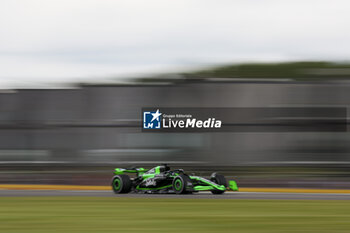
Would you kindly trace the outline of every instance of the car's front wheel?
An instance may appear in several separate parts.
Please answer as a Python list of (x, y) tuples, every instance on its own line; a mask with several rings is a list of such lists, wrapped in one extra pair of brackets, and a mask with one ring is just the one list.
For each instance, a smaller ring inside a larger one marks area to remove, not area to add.
[[(215, 173), (214, 172), (211, 176), (210, 180), (216, 183), (216, 184), (223, 185), (226, 187), (227, 187), (227, 183), (226, 179), (223, 175)], [(211, 192), (214, 194), (222, 194), (226, 191), (224, 190), (212, 190)]]
[(128, 193), (131, 191), (132, 181), (131, 181), (129, 176), (127, 175), (116, 175), (118, 176), (114, 176), (112, 180), (112, 187), (113, 191), (117, 194), (124, 193)]
[(184, 194), (188, 193), (186, 189), (187, 185), (187, 183), (189, 179), (188, 177), (182, 174), (179, 175), (174, 178), (173, 183), (173, 189), (176, 194)]

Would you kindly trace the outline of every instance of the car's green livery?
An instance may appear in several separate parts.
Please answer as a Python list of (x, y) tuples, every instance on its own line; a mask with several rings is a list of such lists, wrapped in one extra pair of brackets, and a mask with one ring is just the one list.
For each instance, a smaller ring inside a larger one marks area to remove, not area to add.
[[(203, 177), (192, 175), (188, 175), (181, 169), (172, 170), (166, 165), (160, 165), (148, 170), (143, 168), (132, 168), (130, 169), (116, 168), (114, 172), (115, 175), (112, 180), (112, 187), (114, 192), (119, 194), (120, 193), (139, 192), (144, 193), (169, 193), (186, 194), (201, 191), (210, 191), (214, 194), (221, 194), (228, 190), (238, 191), (237, 183), (231, 179), (228, 184), (224, 176), (213, 172), (209, 180)], [(130, 178), (129, 174), (135, 173), (135, 178)]]

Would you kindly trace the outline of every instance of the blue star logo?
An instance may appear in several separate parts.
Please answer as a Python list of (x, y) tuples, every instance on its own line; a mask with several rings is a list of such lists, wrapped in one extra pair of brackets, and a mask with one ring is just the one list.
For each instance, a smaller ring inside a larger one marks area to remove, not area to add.
[(162, 113), (159, 112), (159, 109), (156, 110), (158, 111), (153, 112), (149, 112), (147, 111), (143, 112), (143, 128), (146, 129), (160, 129), (161, 127), (161, 117)]

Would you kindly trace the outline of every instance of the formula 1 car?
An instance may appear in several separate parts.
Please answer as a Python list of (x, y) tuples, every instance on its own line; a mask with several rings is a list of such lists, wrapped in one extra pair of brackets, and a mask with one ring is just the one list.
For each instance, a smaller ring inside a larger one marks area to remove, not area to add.
[[(116, 168), (114, 172), (115, 175), (112, 180), (112, 189), (117, 194), (133, 192), (140, 193), (165, 193), (188, 194), (200, 191), (210, 191), (214, 194), (222, 194), (227, 190), (239, 191), (235, 181), (231, 180), (227, 183), (226, 178), (222, 175), (215, 173), (211, 175), (210, 179), (198, 176), (186, 174), (183, 169), (170, 170), (170, 168), (166, 165), (160, 165), (148, 170), (141, 168), (134, 168), (128, 169), (120, 168)], [(126, 174), (132, 174), (136, 174), (137, 175), (133, 178)]]

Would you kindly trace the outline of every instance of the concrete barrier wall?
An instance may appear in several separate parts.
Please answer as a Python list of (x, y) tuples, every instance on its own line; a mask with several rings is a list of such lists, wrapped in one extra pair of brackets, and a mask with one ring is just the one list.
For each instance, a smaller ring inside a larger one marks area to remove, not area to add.
[(10, 163), (15, 161), (40, 162), (63, 162), (112, 163), (119, 161), (134, 163), (176, 161), (182, 163), (206, 163), (224, 165), (263, 165), (286, 164), (345, 164), (350, 162), (350, 135), (346, 132), (271, 133), (273, 132), (247, 133), (232, 132), (228, 133), (174, 133), (170, 134), (158, 133), (146, 134), (141, 132), (141, 107), (310, 107), (314, 106), (321, 107), (339, 106), (348, 107), (350, 103), (350, 84), (346, 82), (332, 83), (278, 82), (211, 82), (199, 83), (189, 82), (189, 83), (158, 85), (83, 86), (77, 89), (55, 90), (22, 90), (0, 93), (0, 162)]

